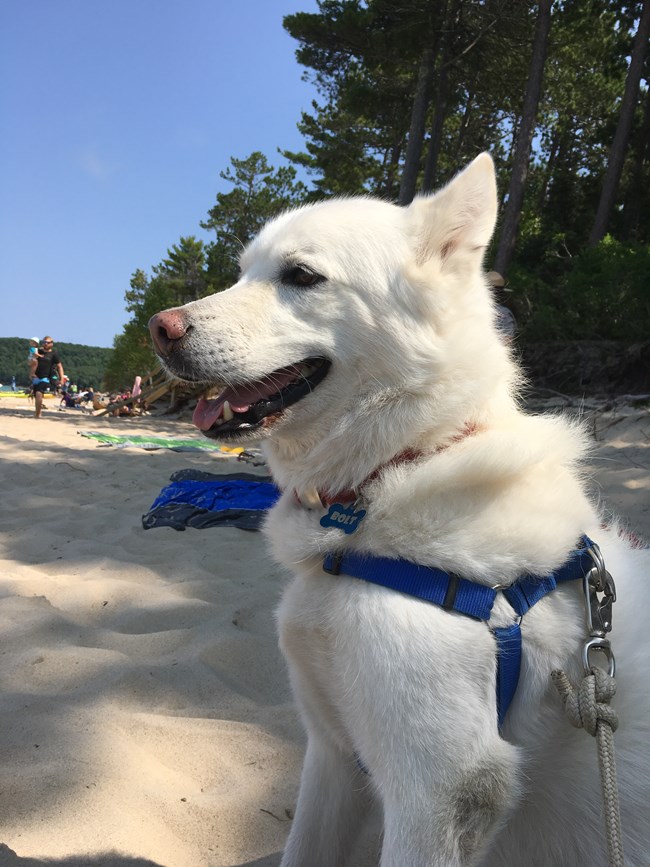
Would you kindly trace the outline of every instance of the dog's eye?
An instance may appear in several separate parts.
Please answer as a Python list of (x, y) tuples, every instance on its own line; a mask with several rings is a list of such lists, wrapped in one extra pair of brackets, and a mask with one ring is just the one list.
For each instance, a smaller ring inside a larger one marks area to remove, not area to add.
[(309, 287), (325, 280), (323, 276), (302, 265), (295, 265), (282, 272), (281, 279), (284, 284), (303, 287)]

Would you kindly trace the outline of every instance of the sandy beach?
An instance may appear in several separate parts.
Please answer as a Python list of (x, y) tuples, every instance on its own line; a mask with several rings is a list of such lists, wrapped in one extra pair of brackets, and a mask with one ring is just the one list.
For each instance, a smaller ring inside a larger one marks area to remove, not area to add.
[[(174, 472), (188, 467), (217, 473), (266, 471), (215, 453), (107, 447), (78, 434), (83, 430), (200, 438), (190, 423), (159, 418), (109, 419), (71, 410), (60, 412), (50, 400), (40, 421), (25, 399), (0, 398), (0, 466), (3, 494), (0, 561), (0, 767), (0, 867), (153, 867), (271, 867), (277, 865), (294, 808), (304, 743), (276, 639), (273, 613), (287, 579), (267, 556), (262, 534), (226, 527), (179, 532), (169, 528), (142, 529), (141, 518)], [(630, 530), (650, 539), (650, 408), (619, 400), (607, 410), (596, 404), (583, 407), (596, 444), (588, 470), (605, 509), (625, 517)]]

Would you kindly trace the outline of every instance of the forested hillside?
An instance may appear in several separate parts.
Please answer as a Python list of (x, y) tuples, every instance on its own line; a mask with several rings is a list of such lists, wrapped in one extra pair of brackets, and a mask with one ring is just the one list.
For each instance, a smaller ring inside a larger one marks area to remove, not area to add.
[[(74, 382), (81, 386), (92, 386), (98, 389), (102, 388), (106, 369), (112, 353), (111, 349), (71, 343), (56, 343), (55, 347), (61, 358), (66, 375)], [(0, 338), (0, 383), (7, 385), (11, 383), (11, 378), (15, 375), (17, 385), (22, 387), (28, 385), (28, 370), (27, 361), (29, 344), (26, 338)]]
[[(115, 351), (106, 376), (111, 386), (151, 368), (154, 362), (146, 326), (155, 310), (196, 299), (229, 286), (237, 277), (237, 254), (268, 217), (291, 205), (339, 194), (373, 194), (405, 206), (417, 195), (439, 188), (481, 151), (488, 150), (496, 162), (501, 208), (496, 236), (486, 258), (486, 270), (497, 270), (509, 280), (509, 302), (519, 322), (519, 342), (570, 340), (645, 341), (650, 327), (650, 51), (650, 0), (540, 0), (536, 3), (496, 0), (319, 0), (317, 13), (298, 12), (284, 18), (284, 27), (296, 41), (296, 57), (319, 95), (297, 125), (304, 138), (304, 150), (282, 154), (289, 164), (275, 169), (259, 151), (237, 159), (221, 175), (233, 188), (218, 195), (202, 226), (216, 234), (207, 244), (189, 235), (170, 246), (167, 258), (149, 270), (136, 269), (125, 297), (132, 319), (115, 341)], [(298, 182), (296, 166), (310, 183)]]

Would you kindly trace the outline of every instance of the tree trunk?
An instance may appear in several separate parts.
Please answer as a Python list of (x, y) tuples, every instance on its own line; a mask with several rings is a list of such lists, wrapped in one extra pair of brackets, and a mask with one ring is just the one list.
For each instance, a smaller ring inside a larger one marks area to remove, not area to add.
[(385, 188), (383, 193), (390, 202), (396, 198), (397, 181), (399, 169), (399, 164), (402, 148), (403, 139), (400, 137), (395, 140), (391, 148), (386, 171), (385, 172)]
[(605, 235), (609, 218), (614, 204), (622, 172), (638, 96), (639, 84), (643, 69), (644, 58), (650, 33), (650, 0), (644, 0), (640, 21), (635, 38), (617, 127), (611, 148), (599, 203), (589, 239), (589, 247), (595, 247)]
[(473, 107), (475, 82), (474, 82), (469, 92), (463, 113), (458, 138), (456, 144), (454, 158), (454, 162), (456, 165), (459, 161), (461, 151), (464, 144), (464, 139), (470, 123), (471, 112)]
[(442, 137), (446, 105), (445, 98), (447, 72), (443, 70), (440, 77), (439, 88), (434, 111), (434, 117), (427, 151), (422, 186), (422, 192), (429, 192), (433, 190), (436, 179), (438, 159), (441, 151)]
[(559, 149), (561, 136), (557, 125), (553, 130), (549, 155), (545, 169), (542, 183), (540, 187), (537, 204), (537, 211), (542, 213), (547, 201), (548, 193), (550, 184), (555, 168), (556, 161)]
[(640, 131), (639, 142), (636, 152), (630, 183), (624, 209), (624, 237), (629, 240), (639, 240), (639, 228), (641, 212), (641, 206), (643, 175), (643, 168), (647, 157), (650, 153), (650, 89), (646, 93), (642, 126)]
[(434, 186), (438, 160), (441, 148), (447, 93), (449, 58), (453, 42), (451, 34), (456, 30), (460, 17), (460, 12), (462, 7), (445, 0), (442, 16), (442, 20), (438, 44), (438, 52), (439, 59), (437, 77), (437, 86), (433, 117), (421, 189), (425, 193), (431, 191)]
[(538, 7), (538, 14), (528, 79), (524, 100), (521, 122), (518, 132), (502, 229), (493, 269), (505, 276), (514, 251), (522, 207), (538, 104), (540, 96), (551, 21), (551, 11), (553, 0), (540, 0)]
[(567, 224), (565, 214), (574, 212), (571, 203), (575, 196), (575, 180), (577, 176), (576, 153), (575, 147), (577, 119), (567, 114), (562, 123), (549, 181), (546, 199), (540, 210), (543, 228), (548, 231), (557, 224), (562, 214), (563, 224)]
[(423, 52), (420, 65), (413, 106), (404, 166), (401, 179), (398, 204), (406, 205), (411, 202), (415, 194), (420, 165), (427, 110), (430, 102), (434, 72), (434, 52), (432, 48), (426, 48)]
[(448, 71), (444, 65), (440, 71), (434, 111), (434, 117), (429, 141), (422, 185), (422, 192), (430, 192), (434, 187), (438, 158), (440, 153), (445, 113)]

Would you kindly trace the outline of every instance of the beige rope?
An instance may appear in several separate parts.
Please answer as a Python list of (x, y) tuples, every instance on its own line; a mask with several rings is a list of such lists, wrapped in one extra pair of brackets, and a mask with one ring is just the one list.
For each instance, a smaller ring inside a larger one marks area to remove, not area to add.
[(597, 739), (598, 754), (604, 809), (606, 833), (610, 867), (624, 867), (623, 845), (616, 773), (613, 734), (618, 726), (617, 712), (608, 704), (616, 691), (615, 679), (602, 669), (593, 667), (576, 689), (562, 670), (556, 670), (551, 673), (552, 679), (562, 699), (567, 716), (573, 727), (582, 728)]

